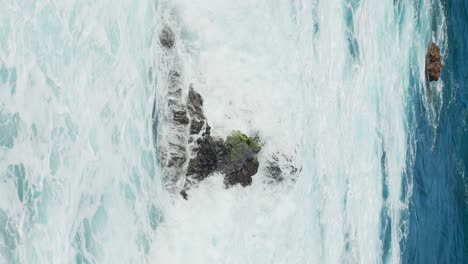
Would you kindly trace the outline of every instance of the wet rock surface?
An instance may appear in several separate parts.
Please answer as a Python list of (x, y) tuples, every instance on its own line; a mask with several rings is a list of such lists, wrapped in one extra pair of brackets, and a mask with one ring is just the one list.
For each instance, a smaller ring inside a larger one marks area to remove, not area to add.
[(428, 79), (430, 82), (439, 80), (441, 73), (442, 64), (441, 61), (440, 48), (437, 46), (432, 42), (431, 41), (426, 57), (426, 75)]
[(196, 145), (193, 150), (194, 156), (189, 162), (187, 173), (188, 181), (193, 183), (193, 180), (200, 181), (204, 179), (214, 172), (219, 172), (225, 174), (224, 183), (226, 187), (232, 186), (238, 184), (245, 187), (252, 183), (252, 177), (257, 173), (259, 166), (257, 155), (261, 148), (253, 139), (239, 132), (233, 132), (226, 140), (212, 137), (210, 133), (210, 127), (207, 126), (202, 136), (196, 140)]
[(166, 92), (156, 99), (153, 109), (153, 137), (156, 148), (158, 152), (158, 161), (161, 165), (162, 179), (166, 189), (171, 192), (176, 192), (183, 183), (186, 165), (189, 158), (188, 153), (188, 125), (190, 122), (186, 102), (183, 100), (184, 96), (184, 70), (180, 61), (180, 53), (175, 49), (176, 41), (176, 36), (174, 31), (167, 24), (159, 32), (159, 43), (164, 50), (168, 51), (161, 54), (158, 64), (166, 66), (159, 68), (159, 74), (158, 84), (165, 88)]
[(173, 48), (175, 44), (175, 35), (171, 28), (170, 28), (166, 26), (162, 30), (159, 37), (160, 43), (163, 47), (168, 48)]
[[(166, 168), (173, 168), (172, 172), (165, 172), (166, 176), (171, 174), (171, 184), (177, 182), (178, 178), (173, 176), (178, 174), (183, 173), (183, 167), (187, 159), (187, 150), (186, 146), (187, 139), (185, 135), (186, 128), (190, 121), (188, 116), (186, 104), (182, 102), (182, 87), (183, 83), (181, 80), (181, 75), (178, 70), (171, 69), (168, 74), (168, 83), (167, 106), (169, 122), (172, 133), (169, 133), (167, 140), (168, 144), (161, 156), (161, 159)], [(164, 150), (164, 147), (160, 148)]]
[(213, 138), (210, 134), (210, 128), (211, 127), (207, 126), (204, 133), (201, 137), (197, 139), (196, 145), (193, 150), (195, 155), (189, 162), (187, 170), (187, 176), (198, 181), (204, 180), (208, 176), (213, 173), (219, 170), (220, 166), (223, 162), (226, 156), (227, 150), (222, 139), (217, 138)]
[(203, 109), (203, 99), (201, 95), (196, 92), (191, 85), (187, 99), (187, 110), (190, 121), (189, 130), (190, 137), (189, 142), (193, 142), (192, 153), (192, 157), (189, 161), (186, 173), (186, 183), (184, 189), (180, 194), (186, 199), (187, 195), (186, 191), (194, 184), (203, 180), (210, 175), (216, 172), (225, 174), (224, 183), (226, 188), (238, 184), (245, 187), (252, 183), (252, 176), (257, 173), (259, 166), (257, 155), (261, 149), (257, 139), (249, 137), (241, 132), (235, 131), (225, 139), (211, 136), (211, 128), (206, 121)]
[(181, 124), (185, 125), (189, 124), (189, 120), (187, 116), (187, 112), (183, 109), (184, 110), (174, 110), (173, 113), (173, 120), (178, 123)]
[(191, 122), (189, 130), (190, 135), (198, 135), (202, 129), (205, 123), (205, 117), (203, 111), (203, 99), (201, 95), (194, 91), (192, 84), (189, 89), (189, 91), (187, 103), (187, 108), (190, 116)]
[(226, 175), (224, 182), (226, 186), (229, 186), (239, 184), (245, 187), (252, 183), (252, 176), (257, 173), (259, 165), (257, 154), (260, 152), (261, 148), (256, 140), (236, 131), (226, 138), (225, 145), (227, 150), (227, 154), (224, 160), (221, 164), (221, 169)]

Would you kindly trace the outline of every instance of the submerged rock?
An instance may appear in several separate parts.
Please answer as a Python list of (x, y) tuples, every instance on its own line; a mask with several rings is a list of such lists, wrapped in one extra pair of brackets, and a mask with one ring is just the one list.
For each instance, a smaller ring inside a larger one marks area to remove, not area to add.
[(273, 156), (272, 159), (267, 161), (266, 172), (268, 177), (274, 182), (280, 182), (284, 180), (283, 176), (283, 172), (279, 164), (279, 160), (277, 156)]
[(175, 44), (175, 35), (171, 28), (170, 28), (166, 26), (166, 27), (163, 28), (160, 34), (160, 39), (159, 37), (160, 43), (161, 45), (166, 48), (173, 48)]
[(301, 169), (294, 161), (294, 158), (283, 153), (284, 154), (278, 153), (274, 153), (265, 163), (265, 175), (267, 179), (267, 183), (276, 183), (281, 182), (285, 180), (289, 180), (292, 182), (296, 182), (296, 177)]
[(431, 41), (426, 57), (426, 73), (427, 77), (430, 82), (439, 80), (441, 73), (442, 64), (441, 61), (440, 48), (437, 46), (432, 42)]

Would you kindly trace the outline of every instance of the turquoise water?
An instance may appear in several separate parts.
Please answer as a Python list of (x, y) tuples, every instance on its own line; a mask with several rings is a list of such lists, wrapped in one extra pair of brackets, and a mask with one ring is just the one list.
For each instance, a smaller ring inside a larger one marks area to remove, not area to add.
[[(468, 157), (467, 66), (465, 60), (468, 49), (468, 6), (464, 0), (429, 1), (319, 0), (229, 0), (57, 1), (0, 0), (0, 263), (464, 263), (468, 257), (468, 184), (464, 178)], [(189, 192), (190, 199), (186, 201), (171, 192), (178, 186), (165, 187), (157, 155), (159, 147), (168, 147), (170, 139), (185, 132), (174, 130), (167, 121), (167, 72), (172, 66), (180, 70), (185, 95), (191, 83), (204, 98), (206, 115), (215, 135), (224, 136), (234, 130), (260, 134), (265, 142), (259, 157), (260, 163), (275, 153), (283, 154), (301, 173), (279, 184), (269, 185), (262, 165), (250, 187), (223, 189), (222, 175), (214, 175)], [(425, 52), (430, 39), (441, 47), (444, 67), (441, 81), (427, 84), (424, 75)], [(164, 25), (175, 31), (176, 47), (170, 52), (159, 46), (158, 33)]]
[(153, 1), (125, 2), (103, 1), (92, 3), (77, 1), (1, 1), (0, 18), (0, 145), (0, 263), (123, 263), (140, 262), (148, 254), (151, 237), (161, 217), (158, 202), (158, 180), (152, 141), (151, 122), (148, 117), (151, 113), (151, 98), (154, 91), (148, 75), (153, 65), (152, 52), (153, 47), (152, 32), (156, 10)]
[(413, 177), (414, 187), (410, 209), (410, 226), (407, 247), (404, 253), (404, 259), (406, 263), (466, 263), (468, 257), (467, 230), (467, 187), (466, 176), (468, 132), (467, 98), (467, 64), (465, 59), (468, 48), (467, 30), (468, 12), (468, 5), (466, 1), (448, 0), (442, 4), (447, 17), (447, 54), (445, 58), (442, 79), (444, 86), (436, 128), (432, 125), (425, 114), (425, 110), (420, 99), (416, 96), (414, 105), (415, 135), (418, 139), (416, 146), (416, 159), (410, 173)]

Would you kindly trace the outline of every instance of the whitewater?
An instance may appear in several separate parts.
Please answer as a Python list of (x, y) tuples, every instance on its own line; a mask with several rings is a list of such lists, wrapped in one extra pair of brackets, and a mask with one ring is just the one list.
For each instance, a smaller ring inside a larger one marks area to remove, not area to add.
[[(378, 263), (437, 263), (437, 259), (411, 258), (407, 248), (424, 255), (424, 249), (412, 245), (415, 232), (432, 232), (415, 224), (414, 201), (421, 126), (419, 113), (426, 122), (428, 143), (434, 150), (446, 101), (444, 80), (429, 84), (425, 77), (425, 56), (430, 40), (441, 47), (442, 57), (448, 57), (446, 2), (435, 0), (403, 0), (387, 1), (365, 0), (132, 0), (66, 1), (0, 0), (0, 263)], [(188, 201), (177, 194), (180, 183), (169, 182), (160, 163), (158, 148), (171, 140), (175, 133), (166, 119), (168, 86), (167, 71), (174, 66), (182, 73), (183, 98), (192, 84), (204, 98), (205, 114), (215, 136), (225, 137), (235, 130), (259, 135), (264, 143), (259, 155), (260, 167), (251, 186), (224, 188), (222, 175), (216, 172), (190, 191)], [(286, 172), (284, 181), (273, 183), (268, 179), (264, 162), (277, 152), (289, 158), (280, 162), (283, 168), (293, 163), (298, 172)], [(159, 39), (164, 26), (175, 32), (175, 48), (171, 52), (161, 46)], [(461, 257), (452, 260), (454, 264), (463, 262)]]

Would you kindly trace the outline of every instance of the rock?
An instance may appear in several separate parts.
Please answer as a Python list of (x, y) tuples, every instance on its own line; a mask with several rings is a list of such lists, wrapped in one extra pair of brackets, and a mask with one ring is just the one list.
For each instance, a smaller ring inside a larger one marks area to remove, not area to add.
[(440, 48), (437, 46), (432, 42), (431, 41), (426, 57), (426, 73), (427, 77), (430, 82), (439, 80), (441, 74), (441, 70), (442, 66), (441, 61)]
[[(167, 119), (171, 126), (171, 133), (161, 133), (165, 138), (166, 146), (159, 145), (160, 159), (163, 171), (163, 180), (169, 191), (176, 191), (180, 184), (179, 180), (185, 181), (183, 190), (178, 193), (186, 200), (188, 196), (187, 191), (192, 185), (196, 184), (215, 172), (219, 172), (225, 174), (224, 183), (226, 188), (238, 184), (245, 187), (252, 183), (252, 177), (258, 172), (259, 166), (257, 155), (261, 150), (258, 137), (250, 137), (238, 131), (234, 132), (225, 139), (211, 136), (211, 128), (207, 122), (203, 110), (203, 97), (190, 85), (186, 102), (182, 101), (182, 86), (181, 75), (178, 70), (170, 70), (168, 74), (168, 96), (167, 103), (169, 115)], [(153, 108), (153, 120), (156, 116), (157, 112)], [(185, 171), (186, 178), (182, 177)], [(160, 139), (155, 137), (155, 141)]]
[(202, 129), (205, 123), (205, 117), (203, 111), (203, 99), (200, 94), (199, 94), (194, 90), (192, 84), (189, 89), (189, 91), (187, 103), (187, 107), (191, 121), (189, 131), (190, 135), (198, 135)]
[(203, 180), (209, 175), (216, 171), (219, 171), (220, 165), (224, 160), (227, 153), (227, 150), (222, 139), (216, 139), (210, 136), (210, 129), (208, 125), (202, 137), (197, 140), (197, 145), (194, 149), (195, 154), (196, 153), (194, 158), (190, 159), (189, 164), (187, 170), (187, 175), (196, 180), (199, 181)]
[(180, 194), (186, 201), (188, 199), (188, 195), (186, 191), (187, 190), (182, 190), (181, 192), (180, 190)]
[(226, 174), (224, 181), (225, 186), (227, 187), (239, 184), (244, 187), (249, 186), (252, 182), (252, 176), (255, 175), (258, 170), (259, 165), (258, 160), (251, 159), (244, 162), (239, 163), (237, 162), (227, 167), (228, 172)]
[(218, 171), (225, 174), (224, 182), (227, 187), (238, 184), (240, 184), (245, 187), (252, 183), (252, 176), (257, 173), (259, 166), (257, 155), (261, 148), (255, 140), (237, 131), (232, 133), (225, 141), (219, 138), (213, 138), (210, 134), (210, 128), (208, 125), (202, 137), (197, 140), (197, 147), (194, 149), (195, 155), (189, 162), (187, 173), (187, 177), (200, 181), (204, 179), (211, 174)]
[(160, 39), (159, 37), (160, 43), (161, 45), (166, 48), (173, 48), (175, 44), (175, 35), (174, 33), (169, 27), (165, 26), (162, 30), (160, 34)]
[(178, 100), (180, 100), (182, 96), (182, 88), (183, 84), (181, 76), (179, 72), (175, 70), (170, 70), (168, 74), (168, 96)]
[(226, 146), (230, 149), (233, 154), (233, 158), (239, 158), (238, 154), (241, 152), (248, 151), (248, 152), (257, 154), (261, 149), (261, 148), (256, 139), (247, 136), (238, 131), (234, 131), (231, 135), (227, 137), (226, 142)]
[(275, 155), (272, 160), (267, 161), (266, 172), (268, 177), (272, 179), (273, 182), (278, 182), (283, 181), (283, 171), (282, 171), (280, 166), (278, 163), (279, 161), (277, 157)]
[[(169, 64), (168, 66), (166, 79), (161, 82), (165, 84), (167, 88), (167, 94), (162, 98), (161, 103), (166, 103), (166, 107), (162, 107), (160, 112), (158, 112), (159, 116), (153, 115), (153, 138), (159, 153), (158, 157), (158, 161), (161, 165), (162, 180), (165, 187), (168, 191), (173, 192), (180, 191), (179, 187), (185, 180), (185, 169), (189, 158), (188, 153), (188, 125), (190, 121), (188, 115), (187, 106), (185, 100), (183, 100), (183, 84), (182, 69), (176, 64)], [(157, 125), (158, 119), (166, 121)], [(163, 38), (161, 44), (165, 44)]]
[(185, 151), (185, 147), (180, 145), (172, 144), (170, 144), (172, 152), (168, 153), (167, 155), (169, 156), (167, 160), (167, 165), (168, 167), (172, 167), (175, 166), (180, 167), (184, 164), (186, 160)]
[(176, 123), (180, 124), (185, 125), (189, 124), (189, 120), (187, 116), (187, 112), (184, 110), (174, 110), (173, 113), (173, 119)]
[(256, 140), (245, 135), (235, 130), (231, 135), (227, 137), (225, 144), (228, 153), (224, 161), (221, 165), (220, 170), (226, 174), (224, 182), (227, 187), (237, 184), (240, 184), (245, 187), (252, 183), (252, 176), (256, 174), (258, 170), (259, 164), (257, 156), (258, 153), (261, 149)]

